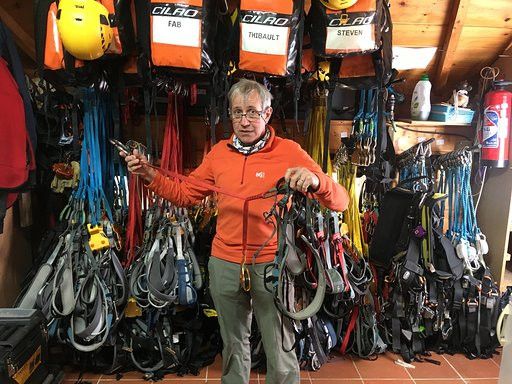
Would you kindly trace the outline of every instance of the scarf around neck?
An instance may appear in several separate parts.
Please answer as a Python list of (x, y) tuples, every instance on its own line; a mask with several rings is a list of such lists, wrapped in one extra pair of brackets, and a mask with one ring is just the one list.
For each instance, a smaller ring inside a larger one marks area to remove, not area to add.
[(241, 153), (245, 155), (249, 155), (256, 152), (260, 150), (264, 147), (270, 136), (270, 130), (266, 127), (266, 131), (263, 137), (255, 143), (250, 145), (244, 145), (235, 134), (233, 137), (233, 147)]

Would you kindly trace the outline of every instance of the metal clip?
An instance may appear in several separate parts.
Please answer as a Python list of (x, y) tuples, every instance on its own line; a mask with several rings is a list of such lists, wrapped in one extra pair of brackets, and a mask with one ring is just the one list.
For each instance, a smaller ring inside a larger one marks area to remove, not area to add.
[(125, 153), (126, 155), (130, 155), (131, 153), (131, 151), (129, 147), (118, 140), (114, 139), (110, 138), (112, 139), (109, 139), (110, 143), (116, 147), (119, 151)]
[(240, 283), (241, 287), (245, 292), (249, 292), (251, 288), (251, 282), (250, 273), (244, 261), (241, 265), (240, 274)]

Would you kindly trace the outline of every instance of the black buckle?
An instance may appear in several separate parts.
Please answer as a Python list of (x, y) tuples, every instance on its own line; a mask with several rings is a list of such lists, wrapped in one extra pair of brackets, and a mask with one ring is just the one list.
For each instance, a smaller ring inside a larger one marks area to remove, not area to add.
[(468, 312), (471, 313), (475, 312), (477, 309), (479, 304), (477, 300), (475, 299), (468, 299), (466, 305), (467, 303), (468, 308)]

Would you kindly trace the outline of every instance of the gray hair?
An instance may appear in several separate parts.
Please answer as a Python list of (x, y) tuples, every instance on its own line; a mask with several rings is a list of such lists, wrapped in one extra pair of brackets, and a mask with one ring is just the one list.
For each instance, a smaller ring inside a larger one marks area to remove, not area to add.
[(240, 95), (245, 98), (253, 91), (257, 92), (262, 102), (262, 106), (263, 110), (271, 106), (272, 95), (265, 86), (255, 81), (242, 78), (236, 83), (231, 87), (228, 93), (228, 98), (231, 106), (233, 97), (236, 95)]

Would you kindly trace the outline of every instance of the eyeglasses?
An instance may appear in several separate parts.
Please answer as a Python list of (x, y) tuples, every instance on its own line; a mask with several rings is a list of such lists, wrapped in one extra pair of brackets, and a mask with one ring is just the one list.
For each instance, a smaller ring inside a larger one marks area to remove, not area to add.
[(245, 116), (247, 120), (251, 121), (255, 121), (259, 120), (262, 116), (264, 112), (263, 110), (261, 111), (251, 109), (244, 113), (238, 110), (234, 111), (233, 110), (230, 114), (231, 119), (235, 121), (241, 121), (242, 117)]

